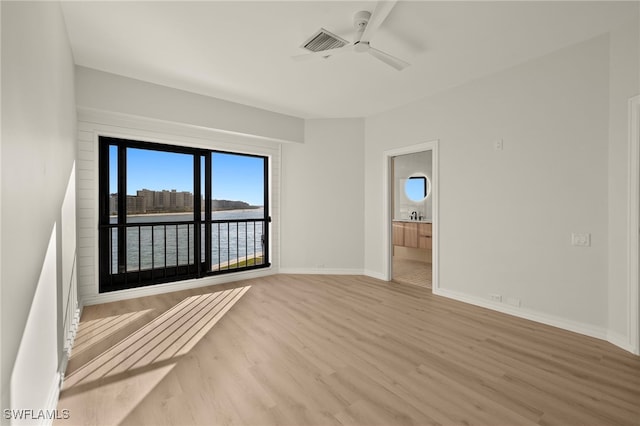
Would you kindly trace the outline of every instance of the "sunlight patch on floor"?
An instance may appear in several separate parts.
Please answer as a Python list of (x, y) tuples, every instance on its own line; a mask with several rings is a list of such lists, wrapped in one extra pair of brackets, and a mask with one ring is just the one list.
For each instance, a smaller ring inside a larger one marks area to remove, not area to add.
[(73, 356), (76, 356), (91, 347), (95, 344), (116, 333), (120, 330), (139, 320), (141, 318), (152, 311), (152, 309), (130, 312), (125, 314), (106, 317), (87, 321), (83, 323), (76, 336), (73, 348)]
[[(72, 410), (83, 410), (82, 406), (74, 407), (74, 397), (89, 393), (96, 402), (92, 409), (99, 411), (94, 418), (116, 424), (123, 420), (163, 379), (173, 368), (180, 359), (192, 349), (251, 287), (247, 286), (188, 297), (94, 358), (90, 359), (66, 377), (60, 399), (59, 406)], [(94, 330), (84, 332), (85, 323), (81, 324), (81, 329), (84, 334), (80, 344), (87, 346), (113, 334), (110, 325), (122, 327), (145, 314), (147, 310), (134, 313), (86, 322), (87, 330)]]

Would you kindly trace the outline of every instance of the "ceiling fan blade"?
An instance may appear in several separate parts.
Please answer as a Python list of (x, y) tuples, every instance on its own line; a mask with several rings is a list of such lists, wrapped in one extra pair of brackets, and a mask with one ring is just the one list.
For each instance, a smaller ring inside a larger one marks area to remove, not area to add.
[(330, 49), (309, 53), (298, 55), (292, 56), (292, 59), (299, 61), (336, 55), (348, 52), (353, 50), (353, 45), (348, 45), (338, 48)]
[(376, 6), (376, 7), (369, 20), (360, 39), (361, 42), (369, 42), (377, 30), (387, 17), (397, 2), (397, 0), (391, 0), (387, 1), (379, 1)]
[(395, 69), (400, 71), (410, 65), (409, 63), (386, 53), (377, 49), (371, 47), (366, 51), (376, 58), (384, 62)]

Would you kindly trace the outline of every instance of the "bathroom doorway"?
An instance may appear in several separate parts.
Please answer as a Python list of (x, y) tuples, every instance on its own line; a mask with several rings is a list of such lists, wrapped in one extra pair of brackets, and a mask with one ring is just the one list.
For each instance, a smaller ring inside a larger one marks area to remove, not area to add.
[(387, 271), (387, 280), (429, 288), (437, 288), (437, 142), (429, 143), (385, 152), (386, 175), (385, 180), (385, 210), (386, 214), (385, 223)]
[(398, 282), (431, 288), (432, 284), (432, 173), (432, 150), (423, 151), (395, 156), (391, 159), (392, 180), (391, 189), (391, 197), (393, 206), (392, 217), (392, 280)]

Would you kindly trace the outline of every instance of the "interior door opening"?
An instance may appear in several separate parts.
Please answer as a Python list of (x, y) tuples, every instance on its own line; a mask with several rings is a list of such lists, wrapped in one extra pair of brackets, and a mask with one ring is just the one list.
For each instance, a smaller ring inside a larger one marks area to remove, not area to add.
[(398, 155), (391, 158), (391, 217), (392, 223), (391, 254), (391, 261), (392, 281), (432, 288), (432, 225), (433, 219), (432, 186), (432, 150), (418, 152)]
[(384, 210), (383, 221), (384, 225), (383, 252), (384, 259), (383, 274), (386, 280), (405, 283), (430, 288), (435, 292), (439, 290), (438, 275), (438, 237), (438, 140), (386, 151), (383, 153), (384, 169), (384, 180), (383, 196)]

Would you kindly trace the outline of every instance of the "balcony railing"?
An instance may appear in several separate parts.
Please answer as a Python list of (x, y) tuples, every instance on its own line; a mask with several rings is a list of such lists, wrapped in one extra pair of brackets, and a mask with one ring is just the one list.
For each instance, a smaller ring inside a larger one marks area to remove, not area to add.
[[(102, 267), (101, 285), (105, 287), (105, 291), (142, 286), (169, 281), (257, 268), (267, 266), (266, 234), (267, 224), (265, 218), (259, 219), (232, 219), (204, 221), (180, 221), (146, 222), (122, 224), (112, 224), (101, 226), (103, 250), (107, 251), (108, 255)], [(207, 232), (211, 233), (209, 239), (205, 238)]]
[(264, 264), (265, 227), (265, 223), (264, 219), (239, 219), (235, 220), (215, 220), (211, 221), (211, 240), (212, 244), (211, 259), (211, 271), (225, 271)]

